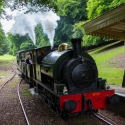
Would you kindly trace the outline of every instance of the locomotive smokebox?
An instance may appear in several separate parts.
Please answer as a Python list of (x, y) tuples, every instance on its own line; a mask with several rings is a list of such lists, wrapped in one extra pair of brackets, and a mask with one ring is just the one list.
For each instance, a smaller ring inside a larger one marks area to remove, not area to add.
[(73, 58), (80, 58), (81, 56), (81, 40), (82, 42), (81, 38), (77, 38), (75, 39), (71, 39), (72, 44), (73, 48)]

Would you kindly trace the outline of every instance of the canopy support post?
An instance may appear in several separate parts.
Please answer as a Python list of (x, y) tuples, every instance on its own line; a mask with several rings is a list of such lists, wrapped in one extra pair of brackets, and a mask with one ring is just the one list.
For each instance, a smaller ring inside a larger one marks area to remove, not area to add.
[(122, 87), (125, 87), (125, 69), (124, 71), (123, 79), (122, 83)]
[[(124, 71), (123, 79), (122, 83), (122, 87), (125, 87), (125, 69)], [(124, 42), (124, 55), (125, 53), (125, 40)]]

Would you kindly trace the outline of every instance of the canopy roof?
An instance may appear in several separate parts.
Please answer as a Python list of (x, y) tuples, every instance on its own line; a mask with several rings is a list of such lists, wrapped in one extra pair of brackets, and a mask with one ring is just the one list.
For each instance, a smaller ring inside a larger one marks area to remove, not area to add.
[(83, 25), (83, 27), (85, 31), (86, 34), (96, 36), (104, 37), (113, 39), (117, 40), (121, 40), (125, 41), (125, 4), (123, 4), (109, 11), (95, 19)]

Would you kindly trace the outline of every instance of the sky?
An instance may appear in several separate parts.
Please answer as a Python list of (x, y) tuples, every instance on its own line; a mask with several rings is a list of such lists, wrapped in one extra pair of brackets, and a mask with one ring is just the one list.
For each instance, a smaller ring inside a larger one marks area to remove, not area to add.
[(23, 36), (24, 35), (28, 33), (30, 37), (34, 44), (36, 44), (35, 32), (34, 31), (35, 26), (39, 23), (41, 23), (41, 24), (43, 28), (44, 33), (47, 34), (48, 37), (50, 42), (51, 46), (53, 46), (53, 42), (55, 31), (56, 26), (57, 28), (57, 20), (61, 19), (58, 17), (60, 16), (56, 16), (58, 15), (52, 11), (45, 12), (41, 12), (33, 13), (24, 14), (24, 11), (12, 11), (8, 8), (5, 9), (5, 10), (8, 16), (6, 16), (6, 19), (2, 19), (0, 20), (4, 31), (5, 31), (6, 35), (9, 31), (10, 32), (13, 34), (19, 34)]
[[(3, 29), (5, 32), (6, 33), (8, 33), (12, 27), (15, 22), (15, 20), (13, 19), (9, 19), (5, 18), (5, 16), (3, 17), (6, 19), (0, 19), (0, 21), (2, 25)], [(5, 9), (6, 13), (10, 16), (6, 16), (8, 17), (11, 16), (15, 17), (17, 15), (18, 11), (13, 11), (13, 12), (8, 8)], [(10, 17), (10, 18), (11, 18), (12, 17)]]

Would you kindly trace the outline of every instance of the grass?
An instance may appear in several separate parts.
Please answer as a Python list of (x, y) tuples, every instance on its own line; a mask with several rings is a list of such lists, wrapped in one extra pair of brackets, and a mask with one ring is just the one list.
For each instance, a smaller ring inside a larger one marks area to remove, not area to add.
[(5, 61), (9, 62), (15, 60), (16, 57), (15, 56), (4, 54), (6, 55), (0, 56), (0, 62), (4, 62)]
[(1, 71), (0, 69), (0, 76), (4, 75), (6, 72), (7, 71)]
[[(16, 57), (14, 56), (9, 55), (5, 54), (6, 55), (0, 56), (0, 67), (5, 67), (10, 66), (10, 63), (14, 60), (15, 60)], [(11, 72), (8, 73), (5, 71), (0, 70), (0, 76), (7, 75)], [(4, 62), (5, 62), (5, 63), (4, 64)]]
[[(1, 79), (3, 79), (5, 82), (8, 78), (9, 80), (10, 75), (11, 77), (12, 71), (5, 71), (7, 70), (3, 71), (5, 70), (0, 70), (0, 83), (2, 83)], [(7, 64), (3, 64), (2, 62), (2, 67), (5, 67), (6, 65)], [(1, 64), (0, 63), (0, 65), (1, 65)]]
[(13, 88), (11, 89), (16, 88), (17, 85), (19, 80), (18, 79), (17, 77), (10, 86), (10, 88)]
[[(88, 53), (94, 58), (94, 59), (97, 65), (99, 76), (99, 77), (107, 79), (107, 83), (110, 84), (122, 84), (124, 70), (119, 69), (117, 68), (117, 64), (114, 64), (116, 63), (112, 61), (112, 63), (110, 60), (110, 65), (108, 60), (120, 54), (124, 53), (124, 46), (112, 47), (110, 46), (112, 46), (116, 43), (114, 43), (106, 46), (104, 46), (99, 48), (94, 51)], [(109, 48), (111, 49), (108, 49)]]
[(77, 124), (86, 124), (87, 123), (85, 119), (83, 117), (81, 118), (74, 117), (74, 120), (73, 121)]
[(25, 97), (28, 98), (32, 98), (32, 96), (30, 92), (26, 89), (21, 90), (23, 91)]

